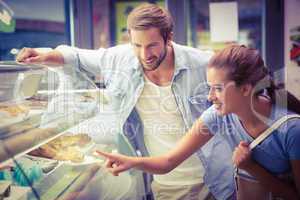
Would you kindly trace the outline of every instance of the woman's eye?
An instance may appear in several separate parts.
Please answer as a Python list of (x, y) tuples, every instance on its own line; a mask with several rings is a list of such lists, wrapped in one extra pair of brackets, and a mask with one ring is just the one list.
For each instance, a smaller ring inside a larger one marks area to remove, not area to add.
[(211, 90), (211, 86), (207, 85), (205, 85), (204, 88), (208, 91), (210, 91)]

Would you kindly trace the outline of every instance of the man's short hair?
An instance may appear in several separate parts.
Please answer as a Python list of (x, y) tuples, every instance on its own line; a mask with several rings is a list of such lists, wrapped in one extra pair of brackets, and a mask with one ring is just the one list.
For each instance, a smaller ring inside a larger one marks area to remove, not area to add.
[(166, 42), (170, 34), (173, 30), (173, 20), (170, 13), (165, 9), (158, 6), (159, 5), (147, 3), (144, 3), (133, 9), (128, 16), (127, 23), (127, 27), (128, 31), (133, 30), (146, 30), (152, 28), (158, 28), (165, 42)]

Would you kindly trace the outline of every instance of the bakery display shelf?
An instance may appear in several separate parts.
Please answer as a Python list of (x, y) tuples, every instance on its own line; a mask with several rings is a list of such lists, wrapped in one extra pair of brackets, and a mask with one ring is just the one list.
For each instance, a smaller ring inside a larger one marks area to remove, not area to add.
[(0, 61), (0, 71), (3, 72), (19, 71), (36, 70), (43, 69), (43, 67), (46, 67), (39, 64), (30, 64), (22, 63), (14, 61)]
[(40, 117), (37, 116), (18, 124), (14, 126), (8, 127), (8, 131), (5, 135), (7, 136), (0, 138), (0, 162), (3, 164), (9, 163), (13, 160), (47, 143), (64, 134), (66, 130), (78, 123), (77, 121), (67, 122), (69, 121), (63, 120), (66, 118), (60, 119), (58, 118), (47, 124), (47, 127), (39, 127)]
[[(93, 152), (98, 149), (110, 152), (117, 147), (110, 147), (111, 143), (105, 144), (95, 144), (91, 137), (96, 135), (92, 126), (83, 126), (100, 111), (100, 107), (112, 106), (105, 90), (99, 89), (86, 77), (76, 73), (76, 76), (62, 69), (35, 65), (29, 66), (13, 62), (1, 63), (0, 75), (7, 77), (5, 87), (0, 88), (3, 94), (0, 100), (0, 165), (5, 167), (0, 170), (0, 181), (8, 181), (10, 185), (10, 195), (3, 199), (8, 200), (35, 199), (107, 199), (124, 199), (123, 196), (128, 194), (128, 199), (142, 199), (131, 197), (131, 193), (136, 193), (136, 177), (131, 174), (125, 173), (116, 178), (111, 175), (105, 170), (100, 169), (105, 159), (94, 156)], [(80, 135), (89, 136), (91, 141), (82, 145), (83, 138), (80, 139), (80, 144), (70, 145), (72, 139), (64, 139), (68, 136)], [(50, 156), (49, 151), (53, 146), (56, 151)], [(80, 160), (72, 159), (72, 155), (79, 155)], [(61, 141), (68, 141), (65, 143), (58, 143)], [(46, 154), (41, 153), (46, 149)]]
[(21, 119), (16, 120), (12, 119), (8, 119), (6, 123), (2, 123), (3, 121), (4, 120), (1, 121), (0, 126), (0, 140), (4, 140), (5, 139), (21, 133), (33, 128), (38, 127), (40, 124), (42, 115), (42, 111), (36, 112), (38, 111), (31, 112), (30, 110), (31, 113)]
[[(4, 200), (11, 200), (9, 199), (18, 200), (28, 199), (35, 200), (33, 199), (43, 200), (66, 199), (74, 199), (80, 195), (84, 195), (83, 191), (87, 185), (95, 175), (99, 171), (101, 167), (99, 164), (93, 164), (86, 166), (77, 166), (69, 165), (65, 163), (60, 163), (52, 172), (45, 175), (38, 181), (31, 186), (27, 186), (23, 187), (15, 185), (11, 186), (11, 193), (9, 198), (4, 198)], [(19, 194), (15, 194), (15, 191), (19, 191)]]

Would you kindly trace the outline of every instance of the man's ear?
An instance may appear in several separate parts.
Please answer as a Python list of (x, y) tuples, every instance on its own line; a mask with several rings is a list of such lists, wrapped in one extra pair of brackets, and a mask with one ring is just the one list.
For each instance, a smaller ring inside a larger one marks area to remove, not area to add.
[(240, 86), (241, 91), (243, 95), (243, 96), (247, 96), (251, 95), (252, 91), (253, 88), (251, 84), (242, 84), (244, 85)]
[(127, 32), (128, 35), (131, 42), (131, 32), (130, 28)]
[(173, 32), (170, 32), (168, 35), (167, 41), (167, 45), (171, 45), (171, 43), (173, 40), (174, 35)]

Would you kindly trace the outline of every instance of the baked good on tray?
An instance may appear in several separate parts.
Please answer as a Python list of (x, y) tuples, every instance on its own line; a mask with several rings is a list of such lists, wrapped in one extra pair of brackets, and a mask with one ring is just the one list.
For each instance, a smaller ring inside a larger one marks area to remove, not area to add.
[(91, 138), (86, 134), (80, 133), (82, 134), (70, 135), (63, 135), (51, 141), (28, 153), (29, 155), (41, 157), (58, 160), (63, 161), (82, 162), (84, 159), (84, 155), (80, 150), (80, 148), (84, 147), (90, 143), (91, 142)]
[(27, 114), (29, 112), (29, 108), (23, 105), (11, 104), (0, 104), (0, 116), (7, 117), (16, 117), (21, 114)]

